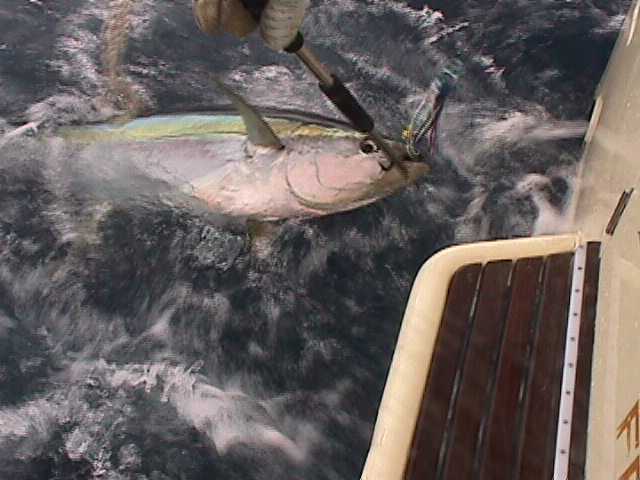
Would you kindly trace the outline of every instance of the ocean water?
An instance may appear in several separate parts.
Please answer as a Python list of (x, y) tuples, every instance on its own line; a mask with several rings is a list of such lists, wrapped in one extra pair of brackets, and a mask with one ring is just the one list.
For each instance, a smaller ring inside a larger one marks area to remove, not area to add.
[[(155, 180), (131, 173), (126, 165), (108, 156), (79, 160), (65, 147), (27, 136), (0, 146), (0, 478), (17, 479), (352, 479), (359, 478), (412, 278), (428, 256), (447, 246), (476, 240), (565, 231), (571, 225), (567, 212), (593, 94), (630, 2), (626, 0), (478, 0), (384, 1), (314, 0), (304, 27), (309, 46), (346, 82), (389, 135), (398, 137), (434, 77), (455, 59), (466, 68), (441, 117), (432, 174), (419, 184), (368, 207), (330, 217), (283, 222), (257, 252), (243, 222), (199, 209)], [(43, 135), (61, 125), (102, 121), (126, 111), (138, 113), (195, 111), (226, 103), (208, 79), (213, 72), (259, 106), (292, 108), (336, 116), (307, 72), (293, 58), (267, 50), (258, 39), (208, 38), (195, 28), (189, 1), (0, 0), (0, 130), (29, 121), (41, 121)]]

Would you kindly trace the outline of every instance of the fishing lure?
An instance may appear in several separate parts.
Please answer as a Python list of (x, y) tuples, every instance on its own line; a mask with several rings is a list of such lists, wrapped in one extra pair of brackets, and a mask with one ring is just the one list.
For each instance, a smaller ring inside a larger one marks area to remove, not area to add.
[(434, 152), (437, 133), (437, 126), (444, 104), (446, 97), (454, 91), (458, 79), (462, 72), (462, 63), (456, 62), (445, 68), (432, 82), (419, 105), (408, 126), (403, 132), (403, 139), (405, 140), (407, 153), (410, 158), (415, 159), (420, 158), (420, 154), (417, 149), (417, 146), (424, 137), (428, 137), (428, 144), (432, 153)]

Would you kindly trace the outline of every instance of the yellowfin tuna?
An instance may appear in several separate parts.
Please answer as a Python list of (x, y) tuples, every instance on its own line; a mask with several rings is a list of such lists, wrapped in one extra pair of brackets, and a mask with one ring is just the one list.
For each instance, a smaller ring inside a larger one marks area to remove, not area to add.
[[(122, 125), (103, 124), (62, 129), (59, 133), (69, 141), (84, 145), (86, 156), (98, 149), (127, 157), (149, 174), (174, 183), (205, 202), (210, 209), (223, 214), (265, 221), (325, 215), (353, 209), (374, 202), (421, 178), (429, 170), (426, 164), (407, 159), (386, 172), (380, 166), (384, 155), (370, 139), (338, 121), (323, 121), (320, 117), (299, 115), (265, 119), (243, 99), (223, 85), (219, 84), (240, 115), (231, 115), (227, 112), (155, 116), (137, 119)], [(405, 145), (391, 142), (399, 156), (406, 155)]]

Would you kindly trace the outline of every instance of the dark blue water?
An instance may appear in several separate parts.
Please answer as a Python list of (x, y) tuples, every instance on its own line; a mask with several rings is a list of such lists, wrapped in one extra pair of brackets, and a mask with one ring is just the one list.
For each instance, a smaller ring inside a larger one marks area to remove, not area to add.
[[(424, 260), (441, 248), (461, 242), (563, 230), (581, 144), (576, 132), (588, 116), (592, 96), (622, 22), (629, 1), (474, 0), (426, 2), (340, 1), (314, 2), (304, 29), (310, 44), (354, 91), (389, 134), (398, 136), (430, 81), (453, 59), (462, 61), (466, 72), (444, 110), (432, 175), (421, 184), (368, 207), (331, 217), (282, 223), (261, 255), (252, 248), (252, 229), (234, 219), (222, 218), (177, 202), (167, 203), (164, 187), (147, 178), (132, 178), (102, 159), (80, 162), (72, 152), (27, 137), (0, 148), (0, 479), (355, 479), (363, 465), (394, 344), (413, 277)], [(44, 135), (59, 125), (101, 120), (134, 103), (139, 113), (195, 110), (224, 102), (207, 78), (214, 71), (259, 105), (290, 107), (335, 115), (295, 59), (268, 51), (257, 39), (207, 38), (196, 30), (187, 1), (142, 0), (127, 16), (131, 26), (120, 70), (135, 98), (114, 96), (105, 77), (104, 30), (119, 2), (0, 0), (0, 128), (30, 120), (44, 120)]]

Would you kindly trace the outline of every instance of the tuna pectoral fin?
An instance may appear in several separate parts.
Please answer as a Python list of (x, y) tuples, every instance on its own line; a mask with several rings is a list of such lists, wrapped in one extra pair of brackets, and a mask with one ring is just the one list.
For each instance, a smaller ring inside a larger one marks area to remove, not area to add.
[(244, 122), (249, 140), (256, 145), (272, 147), (278, 149), (283, 148), (283, 144), (268, 124), (254, 108), (250, 105), (239, 95), (234, 92), (221, 81), (214, 77), (212, 77), (215, 84), (230, 100), (234, 106), (238, 111)]
[(250, 239), (251, 251), (254, 255), (260, 258), (265, 258), (269, 256), (273, 248), (273, 244), (279, 235), (281, 227), (281, 223), (268, 222), (249, 219), (247, 223), (248, 234)]

